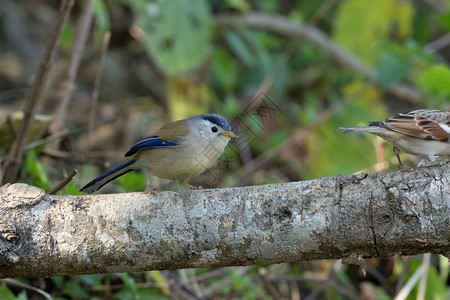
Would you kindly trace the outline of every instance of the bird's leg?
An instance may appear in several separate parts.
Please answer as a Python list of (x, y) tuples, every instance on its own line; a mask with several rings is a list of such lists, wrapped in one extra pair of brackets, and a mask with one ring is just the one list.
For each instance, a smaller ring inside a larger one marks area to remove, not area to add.
[(402, 169), (406, 168), (402, 162), (400, 156), (399, 157), (400, 150), (395, 146), (393, 146), (393, 151), (396, 156), (397, 159), (399, 164), (398, 167), (399, 170)]
[(195, 187), (191, 185), (184, 180), (181, 180), (181, 181), (187, 188), (191, 190), (195, 188)]
[(150, 183), (150, 168), (147, 168), (146, 173), (146, 185), (145, 192), (149, 192), (158, 191), (158, 189), (156, 188), (151, 188)]

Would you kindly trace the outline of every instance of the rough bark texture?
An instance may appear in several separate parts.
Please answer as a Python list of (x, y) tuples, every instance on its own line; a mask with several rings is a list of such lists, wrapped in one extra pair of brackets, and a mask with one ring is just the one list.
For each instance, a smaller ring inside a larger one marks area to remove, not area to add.
[(397, 171), (324, 178), (309, 181), (247, 187), (173, 192), (136, 193), (75, 196), (49, 196), (37, 188), (23, 184), (6, 185), (0, 188), (0, 277), (35, 277), (70, 274), (143, 271), (153, 269), (174, 269), (192, 267), (211, 267), (276, 263), (305, 260), (341, 258), (348, 262), (357, 262), (362, 257), (409, 255), (430, 252), (448, 255), (450, 251), (450, 201), (449, 184), (450, 163), (442, 166)]

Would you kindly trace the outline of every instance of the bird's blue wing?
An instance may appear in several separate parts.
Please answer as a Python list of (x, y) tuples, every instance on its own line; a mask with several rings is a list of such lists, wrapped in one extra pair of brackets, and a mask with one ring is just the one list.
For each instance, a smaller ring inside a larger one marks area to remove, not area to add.
[(147, 138), (137, 143), (132, 147), (130, 149), (125, 155), (125, 157), (131, 156), (138, 152), (139, 150), (155, 148), (161, 148), (173, 146), (178, 145), (178, 141), (166, 141), (162, 139), (157, 136), (154, 136)]

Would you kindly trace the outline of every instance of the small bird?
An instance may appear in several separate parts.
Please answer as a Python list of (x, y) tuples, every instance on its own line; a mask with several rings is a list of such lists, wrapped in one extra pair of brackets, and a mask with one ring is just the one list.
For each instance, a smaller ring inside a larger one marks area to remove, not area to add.
[[(450, 112), (446, 111), (426, 109), (421, 109), (408, 112), (400, 113), (383, 121), (379, 121), (369, 122), (369, 126), (361, 127), (340, 128), (336, 130), (348, 133), (367, 132), (379, 136), (394, 145), (393, 150), (399, 163), (399, 167), (404, 167), (399, 155), (400, 151), (411, 154), (426, 156), (430, 161), (434, 161), (436, 156), (445, 156), (450, 155)], [(423, 165), (424, 159), (419, 164), (419, 166)]]
[(229, 122), (222, 116), (215, 114), (202, 114), (167, 124), (158, 130), (152, 135), (135, 144), (124, 156), (132, 159), (102, 174), (83, 187), (80, 191), (87, 193), (95, 192), (109, 182), (134, 169), (147, 168), (147, 182), (146, 191), (150, 189), (149, 179), (150, 175), (173, 180), (179, 180), (191, 187), (185, 180), (200, 174), (206, 170), (221, 154), (231, 138), (239, 138), (231, 130)]

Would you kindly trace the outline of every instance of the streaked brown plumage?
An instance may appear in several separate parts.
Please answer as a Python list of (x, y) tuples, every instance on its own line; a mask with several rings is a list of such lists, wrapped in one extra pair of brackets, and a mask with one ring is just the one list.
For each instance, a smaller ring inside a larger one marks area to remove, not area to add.
[(411, 154), (418, 155), (424, 155), (431, 160), (436, 156), (443, 156), (450, 155), (450, 112), (446, 111), (426, 109), (421, 109), (404, 113), (400, 113), (383, 121), (369, 122), (370, 126), (360, 127), (340, 128), (336, 130), (346, 133), (365, 132), (377, 135), (394, 145), (394, 151), (401, 167), (403, 165), (398, 154), (400, 151)]

